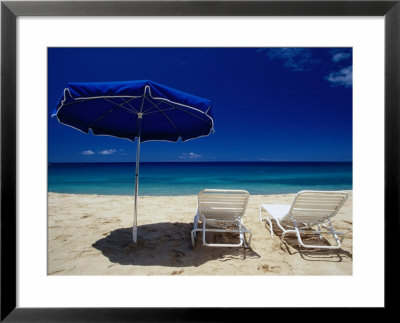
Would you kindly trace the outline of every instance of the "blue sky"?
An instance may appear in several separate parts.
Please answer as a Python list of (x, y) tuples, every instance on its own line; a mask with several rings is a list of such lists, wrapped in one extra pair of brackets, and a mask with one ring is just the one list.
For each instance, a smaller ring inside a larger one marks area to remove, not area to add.
[(139, 80), (148, 79), (211, 100), (214, 118), (215, 134), (185, 142), (146, 142), (141, 145), (140, 161), (352, 161), (352, 48), (48, 48), (48, 162), (131, 162), (136, 160), (136, 143), (124, 139), (86, 134), (59, 123), (51, 114), (68, 82), (85, 82)]

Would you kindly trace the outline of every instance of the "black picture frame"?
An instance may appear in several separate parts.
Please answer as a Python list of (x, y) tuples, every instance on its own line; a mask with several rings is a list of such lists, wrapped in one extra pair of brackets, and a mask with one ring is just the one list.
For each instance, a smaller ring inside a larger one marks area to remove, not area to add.
[(17, 189), (16, 176), (16, 136), (17, 132), (16, 125), (16, 19), (20, 16), (382, 16), (385, 20), (385, 171), (384, 179), (385, 189), (385, 309), (389, 309), (394, 305), (389, 298), (389, 289), (397, 285), (386, 282), (398, 282), (398, 278), (389, 279), (391, 265), (394, 261), (392, 255), (396, 255), (395, 244), (388, 242), (399, 234), (399, 163), (400, 159), (399, 138), (400, 80), (400, 0), (390, 1), (383, 0), (377, 1), (280, 1), (263, 0), (259, 1), (61, 1), (1, 1), (1, 242), (1, 301), (1, 321), (10, 322), (75, 322), (96, 321), (101, 322), (154, 321), (236, 321), (239, 309), (223, 308), (202, 310), (194, 308), (120, 308), (22, 308), (16, 307), (17, 292), (16, 271), (16, 193)]

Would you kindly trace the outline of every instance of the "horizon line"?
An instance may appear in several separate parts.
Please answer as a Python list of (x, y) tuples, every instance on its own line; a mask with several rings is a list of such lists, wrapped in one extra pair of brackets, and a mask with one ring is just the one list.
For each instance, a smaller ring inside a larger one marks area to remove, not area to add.
[[(311, 160), (295, 161), (282, 160), (272, 161), (258, 161), (260, 160), (250, 161), (247, 160), (243, 161), (228, 161), (230, 160), (222, 161), (191, 161), (185, 160), (187, 161), (140, 161), (140, 163), (352, 163), (352, 160), (345, 161), (341, 160), (333, 161), (315, 161)], [(136, 161), (120, 161), (122, 162), (115, 161), (76, 161), (70, 162), (67, 161), (63, 162), (48, 162), (48, 164), (58, 164), (67, 163), (71, 164), (76, 163), (86, 164), (107, 163), (136, 163)]]

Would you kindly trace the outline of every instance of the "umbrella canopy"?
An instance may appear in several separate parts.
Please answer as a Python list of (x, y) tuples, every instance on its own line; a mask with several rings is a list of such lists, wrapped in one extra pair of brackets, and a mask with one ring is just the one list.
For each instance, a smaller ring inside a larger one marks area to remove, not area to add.
[(142, 81), (108, 82), (82, 83), (71, 83), (65, 88), (54, 112), (60, 122), (87, 133), (91, 130), (96, 135), (108, 135), (135, 140), (139, 133), (137, 122), (138, 116), (142, 118), (140, 136), (142, 141), (157, 140), (176, 141), (180, 138), (184, 141), (202, 136), (209, 135), (213, 128), (213, 120), (210, 101), (148, 80)]
[(145, 141), (158, 140), (176, 142), (180, 139), (184, 141), (208, 135), (213, 132), (214, 123), (212, 114), (210, 101), (148, 80), (138, 81), (110, 82), (71, 83), (65, 88), (52, 115), (57, 117), (59, 122), (72, 127), (85, 133), (91, 132), (96, 135), (107, 135), (137, 141), (136, 177), (135, 182), (135, 206), (133, 230), (133, 241), (137, 242), (137, 204), (140, 143)]

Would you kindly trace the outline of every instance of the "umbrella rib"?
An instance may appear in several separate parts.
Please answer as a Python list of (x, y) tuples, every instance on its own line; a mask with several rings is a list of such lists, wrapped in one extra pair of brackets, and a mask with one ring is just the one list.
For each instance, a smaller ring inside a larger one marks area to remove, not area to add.
[[(147, 115), (156, 113), (160, 113), (160, 111), (154, 111), (145, 113), (143, 114)], [(174, 110), (176, 108), (171, 108), (173, 107), (166, 109), (161, 110), (165, 112), (166, 111)], [(152, 109), (153, 107), (152, 108), (147, 110), (148, 111)]]
[[(114, 102), (108, 98), (106, 97), (102, 98), (98, 97), (100, 98), (88, 99), (82, 99), (74, 101), (75, 102), (67, 103), (63, 104), (63, 106), (71, 106), (76, 104), (80, 104), (80, 103), (89, 101), (93, 100), (98, 99), (98, 100), (103, 99), (111, 103), (119, 106), (131, 112), (133, 112), (137, 113), (137, 111), (129, 104), (128, 104), (129, 106), (132, 110), (128, 109), (130, 108), (124, 107), (124, 106)], [(123, 102), (122, 104), (125, 104), (137, 98), (138, 97), (133, 97), (128, 100)]]
[[(145, 112), (152, 110), (154, 108), (158, 108), (159, 111), (154, 111), (146, 114), (161, 112), (164, 111), (168, 110), (166, 109), (163, 110), (159, 108), (159, 105), (165, 102), (162, 101), (157, 104), (156, 104), (147, 97), (143, 97), (149, 102), (151, 102), (149, 103), (153, 105), (150, 108), (143, 112), (143, 113), (147, 113)], [(167, 109), (169, 110), (174, 109), (174, 107), (170, 108), (172, 109)]]
[(172, 104), (167, 101), (162, 101), (166, 104), (169, 105), (173, 108), (178, 109), (199, 119), (207, 124), (209, 124), (206, 120), (197, 115), (182, 108), (177, 106), (173, 106)]
[[(160, 100), (167, 104), (171, 106), (187, 113), (201, 120), (207, 124), (208, 125), (210, 124), (205, 120), (201, 118), (193, 113), (191, 113), (188, 111), (178, 106), (180, 106), (185, 107), (191, 109), (193, 109), (202, 113), (212, 120), (211, 125), (212, 127), (213, 123), (213, 120), (211, 116), (207, 115), (207, 113), (195, 108), (191, 107), (187, 105), (172, 101), (166, 98), (153, 97), (151, 93), (151, 89), (147, 84), (145, 88), (148, 87), (149, 91), (150, 97), (155, 100)], [(208, 111), (210, 107), (209, 107), (207, 111)]]
[[(105, 117), (105, 115), (106, 115), (114, 111), (119, 108), (122, 108), (128, 111), (129, 113), (134, 114), (134, 111), (133, 111), (126, 107), (122, 105), (118, 104), (107, 98), (104, 98), (106, 101), (111, 103), (115, 105), (114, 107), (103, 113), (99, 116), (92, 122), (89, 124), (89, 128), (92, 128), (94, 124), (95, 124)], [(130, 99), (133, 100), (134, 98)], [(125, 101), (124, 102), (125, 104)]]
[[(146, 113), (151, 110), (155, 107), (157, 107), (162, 103), (164, 102), (162, 101), (157, 104), (154, 104), (151, 100), (146, 97), (145, 98), (154, 106), (152, 106), (148, 109), (143, 112), (145, 115), (145, 113), (149, 114), (150, 113)], [(156, 113), (159, 111), (155, 111), (153, 112), (149, 112), (152, 113)]]
[(123, 104), (126, 104), (131, 108), (133, 112), (138, 113), (138, 112), (133, 106), (132, 107), (130, 103), (129, 105), (129, 102), (137, 98), (138, 97), (132, 97), (134, 98), (130, 98), (130, 99), (123, 102)]
[[(119, 104), (113, 101), (108, 98), (105, 98), (103, 99), (113, 104), (130, 112), (131, 113), (137, 113), (137, 112), (135, 109), (134, 111), (129, 109), (129, 108), (124, 106), (121, 104)], [(124, 101), (123, 104), (125, 104), (126, 102), (130, 102), (128, 101)], [(134, 99), (133, 97), (132, 101)]]
[(181, 137), (181, 133), (180, 132), (176, 126), (172, 121), (166, 114), (164, 111), (165, 110), (160, 109), (157, 105), (155, 105), (149, 100), (154, 106), (154, 107), (158, 109), (162, 114), (172, 125), (176, 130), (178, 134), (179, 137)]
[(116, 106), (112, 108), (98, 116), (94, 121), (90, 123), (88, 128), (92, 128), (94, 124), (98, 122), (99, 121), (104, 118), (104, 116), (108, 114), (109, 113), (110, 113), (119, 108), (120, 108), (120, 106)]
[[(161, 99), (156, 99), (161, 101), (160, 103), (156, 105), (150, 100), (146, 97), (145, 97), (153, 106), (158, 108), (158, 105), (162, 103), (164, 103), (172, 107), (170, 108), (172, 109), (167, 109), (169, 110), (174, 109), (178, 109), (199, 119), (208, 124), (208, 122), (202, 118), (193, 113), (190, 112), (182, 108), (175, 105), (174, 105), (168, 101), (166, 101), (160, 98)], [(167, 110), (163, 110), (159, 109), (161, 111), (159, 112), (166, 111)], [(147, 110), (147, 111), (151, 110), (153, 107)], [(151, 97), (154, 99), (156, 98)]]
[(87, 100), (82, 100), (78, 101), (76, 100), (70, 103), (64, 103), (63, 106), (69, 106), (82, 103), (83, 102), (89, 101)]

